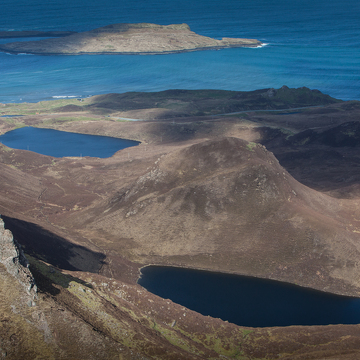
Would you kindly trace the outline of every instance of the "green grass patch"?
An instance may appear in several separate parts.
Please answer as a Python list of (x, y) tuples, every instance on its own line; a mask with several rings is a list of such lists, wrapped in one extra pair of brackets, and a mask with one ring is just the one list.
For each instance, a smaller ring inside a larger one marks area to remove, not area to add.
[(302, 146), (309, 142), (310, 140), (310, 138), (308, 137), (304, 139), (298, 143), (298, 145)]
[(294, 131), (293, 133), (291, 130), (284, 128), (283, 128), (278, 129), (282, 132), (281, 133), (287, 136), (286, 139), (293, 135), (294, 135)]
[(75, 105), (79, 107), (84, 107), (87, 103), (86, 99), (82, 99), (82, 101), (77, 101), (79, 100), (75, 99), (62, 99), (43, 101), (35, 103), (13, 103), (5, 104), (5, 106), (1, 108), (0, 115), (34, 115), (38, 113), (41, 114), (54, 112), (56, 109), (70, 105)]
[(73, 117), (67, 116), (60, 116), (53, 120), (53, 122), (57, 122), (61, 121), (63, 122), (80, 121), (96, 121), (100, 120), (98, 118), (82, 116), (71, 116)]
[(354, 137), (356, 134), (356, 132), (354, 131), (348, 130), (350, 131), (344, 132), (343, 133), (343, 134), (350, 137)]
[(153, 324), (153, 329), (160, 333), (163, 337), (173, 345), (184, 350), (188, 352), (193, 353), (200, 355), (204, 354), (203, 353), (193, 346), (190, 345), (188, 341), (186, 341), (183, 337), (179, 336), (180, 332), (179, 333), (174, 329), (170, 329), (159, 324), (154, 321)]
[[(1, 143), (0, 144), (0, 145), (4, 151), (9, 152), (13, 151), (14, 150)], [(10, 166), (12, 165), (7, 165)]]
[(245, 329), (241, 330), (243, 338), (246, 339), (249, 334), (253, 332), (253, 330), (248, 329)]
[(91, 288), (93, 286), (80, 279), (74, 277), (70, 275), (65, 274), (42, 261), (37, 259), (30, 255), (26, 254), (26, 257), (28, 260), (31, 268), (33, 268), (52, 283), (59, 285), (64, 288), (68, 288), (71, 283), (76, 283), (84, 287)]
[(254, 147), (255, 148), (257, 144), (253, 142), (249, 142), (246, 146), (249, 151), (254, 151)]
[(175, 329), (193, 341), (203, 345), (208, 349), (214, 351), (219, 354), (231, 359), (243, 360), (247, 360), (250, 358), (244, 355), (241, 349), (241, 345), (244, 340), (252, 331), (247, 329), (241, 329), (239, 333), (229, 338), (219, 337), (219, 333), (221, 333), (221, 329), (213, 329), (208, 333), (196, 334), (192, 333), (188, 333), (182, 329), (175, 326)]

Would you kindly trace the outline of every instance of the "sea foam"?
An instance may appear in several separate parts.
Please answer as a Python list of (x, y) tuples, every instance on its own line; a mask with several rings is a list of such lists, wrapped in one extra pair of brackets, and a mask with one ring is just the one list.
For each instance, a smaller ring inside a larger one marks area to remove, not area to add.
[(67, 95), (62, 96), (58, 95), (60, 96), (53, 96), (51, 97), (56, 99), (67, 98), (77, 98), (81, 96), (71, 95), (65, 96)]

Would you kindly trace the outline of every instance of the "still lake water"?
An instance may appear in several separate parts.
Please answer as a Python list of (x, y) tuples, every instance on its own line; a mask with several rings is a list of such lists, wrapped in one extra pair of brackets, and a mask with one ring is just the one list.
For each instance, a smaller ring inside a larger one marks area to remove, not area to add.
[(49, 129), (36, 128), (32, 127), (24, 127), (7, 132), (0, 136), (0, 143), (14, 149), (29, 150), (41, 154), (55, 157), (76, 156), (86, 156), (104, 158), (110, 157), (116, 152), (125, 148), (135, 146), (140, 143), (135, 141), (104, 136), (90, 135), (66, 132)]
[(138, 283), (149, 291), (163, 298), (167, 298), (190, 309), (200, 313), (231, 322), (241, 326), (259, 327), (302, 325), (355, 324), (360, 323), (360, 299), (335, 295), (330, 294), (280, 282), (241, 276), (189, 269), (157, 266), (148, 266), (141, 270), (141, 276)]

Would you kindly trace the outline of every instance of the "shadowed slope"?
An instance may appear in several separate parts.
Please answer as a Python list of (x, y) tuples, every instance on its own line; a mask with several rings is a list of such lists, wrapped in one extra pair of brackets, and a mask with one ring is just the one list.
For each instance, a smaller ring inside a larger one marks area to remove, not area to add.
[(358, 149), (360, 145), (360, 123), (357, 121), (346, 121), (347, 117), (343, 116), (341, 125), (331, 126), (331, 125), (304, 130), (294, 134), (274, 128), (257, 128), (262, 137), (261, 141), (269, 150), (273, 151), (280, 162), (289, 172), (293, 176), (300, 182), (317, 190), (330, 192), (333, 196), (343, 198), (359, 198), (360, 166), (360, 161)]
[(163, 111), (157, 114), (158, 118), (165, 118), (180, 116), (197, 116), (236, 112), (240, 111), (267, 110), (294, 108), (308, 106), (333, 104), (341, 101), (321, 93), (319, 90), (311, 90), (305, 87), (295, 89), (284, 86), (279, 89), (264, 89), (252, 91), (201, 90), (170, 90), (146, 93), (142, 92), (132, 92), (121, 94), (109, 94), (93, 96), (85, 103), (84, 108), (96, 112), (133, 111), (143, 109)]
[(57, 267), (67, 270), (92, 272), (97, 273), (100, 269), (105, 258), (103, 254), (94, 252), (85, 247), (74, 244), (61, 237), (46, 230), (35, 224), (9, 217), (3, 216), (7, 228), (11, 230), (17, 240), (22, 246), (27, 254), (47, 262)]

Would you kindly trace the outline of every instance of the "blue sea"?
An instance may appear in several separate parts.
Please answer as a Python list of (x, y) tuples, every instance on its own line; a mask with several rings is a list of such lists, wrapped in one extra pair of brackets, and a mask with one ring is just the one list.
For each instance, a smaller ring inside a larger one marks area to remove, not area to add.
[[(84, 31), (114, 23), (130, 23), (147, 22), (161, 24), (186, 23), (197, 33), (215, 38), (230, 37), (256, 38), (268, 45), (260, 48), (239, 48), (165, 55), (115, 55), (59, 56), (15, 55), (0, 53), (0, 102), (34, 102), (64, 97), (86, 97), (91, 95), (115, 92), (120, 93), (131, 91), (158, 91), (168, 89), (222, 89), (243, 91), (282, 86), (297, 87), (307, 86), (343, 100), (360, 99), (360, 2), (355, 0), (336, 1), (332, 0), (222, 0), (135, 0), (131, 1), (117, 0), (67, 0), (63, 1), (47, 0), (2, 0), (0, 6), (1, 19), (0, 30), (61, 30)], [(0, 40), (1, 43), (26, 39)]]

